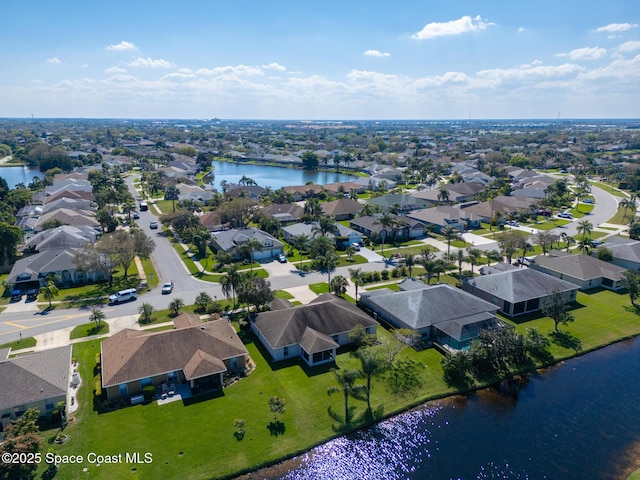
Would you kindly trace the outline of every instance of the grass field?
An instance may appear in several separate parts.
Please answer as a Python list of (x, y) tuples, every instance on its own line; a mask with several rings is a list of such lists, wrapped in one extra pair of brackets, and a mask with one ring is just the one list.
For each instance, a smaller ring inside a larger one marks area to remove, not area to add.
[(605, 223), (608, 223), (618, 225), (626, 225), (629, 223), (629, 219), (632, 218), (634, 213), (629, 209), (627, 209), (625, 217), (625, 208), (618, 208), (616, 214)]
[(70, 333), (70, 339), (72, 340), (91, 336), (96, 335), (100, 335), (109, 333), (109, 325), (105, 322), (101, 322), (98, 326), (93, 322), (89, 323), (76, 326)]
[[(85, 475), (92, 478), (176, 478), (205, 479), (236, 474), (306, 450), (343, 432), (341, 426), (328, 415), (328, 408), (339, 414), (344, 408), (342, 395), (327, 396), (327, 388), (337, 385), (329, 367), (304, 368), (294, 361), (271, 364), (250, 333), (242, 336), (257, 368), (249, 376), (223, 390), (220, 394), (184, 403), (180, 401), (161, 406), (154, 402), (107, 412), (93, 398), (95, 355), (101, 350), (98, 340), (74, 344), (72, 355), (80, 361), (80, 372), (84, 381), (78, 395), (80, 408), (65, 431), (70, 440), (63, 445), (47, 447), (60, 454), (85, 455), (89, 452), (103, 452), (113, 454), (130, 451), (149, 452), (153, 455), (153, 463), (133, 465), (61, 465), (56, 479), (74, 479)], [(544, 334), (554, 336), (551, 351), (556, 361), (570, 357), (640, 333), (640, 315), (630, 305), (628, 296), (603, 290), (591, 293), (578, 292), (574, 323), (560, 327), (562, 336), (553, 335), (554, 323), (548, 318), (532, 316), (514, 323), (519, 332), (535, 326)], [(430, 399), (454, 393), (442, 380), (441, 355), (433, 349), (418, 351), (406, 349), (400, 354), (421, 364), (422, 387), (413, 398), (399, 398), (390, 393), (382, 379), (373, 377), (372, 403), (374, 408), (381, 407), (385, 415), (395, 413)], [(286, 412), (279, 417), (284, 426), (282, 434), (272, 435), (268, 427), (273, 418), (267, 402), (273, 394), (285, 399)], [(347, 351), (339, 351), (335, 364), (339, 369), (358, 368), (358, 361)], [(234, 437), (234, 419), (244, 419), (246, 434), (241, 441)], [(365, 403), (361, 400), (349, 399), (357, 414), (363, 414)], [(379, 335), (382, 339), (391, 337), (385, 329), (378, 328)]]
[[(37, 343), (36, 339), (32, 337), (26, 337), (28, 338), (19, 339), (15, 341), (7, 343), (0, 345), (0, 348), (10, 348), (13, 350), (18, 350), (22, 349), (35, 347)], [(18, 333), (11, 333), (12, 338), (14, 336), (18, 337)], [(7, 336), (0, 336), (0, 341), (4, 340)]]

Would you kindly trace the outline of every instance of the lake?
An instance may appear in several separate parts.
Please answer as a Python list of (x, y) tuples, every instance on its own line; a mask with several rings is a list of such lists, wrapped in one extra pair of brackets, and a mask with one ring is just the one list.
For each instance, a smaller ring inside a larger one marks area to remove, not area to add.
[(259, 186), (266, 187), (270, 187), (274, 190), (285, 186), (298, 185), (303, 185), (308, 182), (312, 182), (316, 184), (325, 184), (344, 181), (352, 181), (358, 177), (344, 173), (337, 173), (334, 171), (312, 171), (285, 167), (257, 164), (237, 163), (213, 161), (214, 171), (215, 177), (213, 185), (220, 190), (220, 181), (225, 180), (229, 183), (238, 183), (243, 175), (254, 180)]
[(40, 179), (44, 179), (44, 174), (37, 169), (31, 169), (20, 166), (12, 166), (10, 167), (0, 167), (0, 177), (4, 178), (7, 181), (9, 188), (13, 189), (19, 183), (23, 183), (26, 187), (37, 175)]
[(327, 479), (579, 479), (624, 479), (640, 464), (640, 337), (564, 362), (541, 373), (531, 375), (516, 399), (506, 398), (490, 389), (467, 396), (458, 396), (426, 404), (420, 408), (397, 416), (368, 429), (326, 443), (305, 454), (246, 477), (296, 480)]

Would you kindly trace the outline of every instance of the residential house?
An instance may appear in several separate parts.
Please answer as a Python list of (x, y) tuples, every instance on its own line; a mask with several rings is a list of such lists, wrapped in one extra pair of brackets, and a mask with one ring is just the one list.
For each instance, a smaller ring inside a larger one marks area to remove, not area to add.
[(255, 185), (228, 185), (225, 193), (229, 197), (245, 197), (255, 201), (259, 201), (261, 197), (265, 196), (267, 194), (267, 190), (263, 187)]
[(373, 314), (374, 318), (381, 319), (396, 328), (407, 328), (418, 332), (424, 341), (432, 341), (457, 350), (466, 349), (483, 329), (494, 328), (505, 325), (495, 316), (498, 307), (471, 294), (446, 284), (429, 286), (413, 282), (397, 293), (387, 288), (363, 292), (360, 297), (360, 305)]
[(282, 189), (293, 196), (294, 201), (300, 201), (307, 198), (314, 197), (321, 193), (323, 189), (322, 185), (313, 184), (294, 186), (286, 186)]
[(211, 190), (207, 190), (199, 186), (195, 185), (189, 185), (185, 183), (179, 183), (175, 185), (179, 192), (178, 199), (182, 201), (186, 200), (190, 200), (199, 203), (207, 203), (215, 196), (215, 192)]
[(339, 199), (321, 204), (321, 206), (323, 213), (333, 218), (337, 221), (348, 220), (353, 218), (361, 212), (363, 208), (363, 205), (357, 201), (350, 198), (339, 198)]
[(372, 198), (367, 203), (378, 206), (385, 212), (393, 210), (397, 213), (404, 213), (422, 208), (427, 208), (433, 205), (433, 203), (423, 199), (418, 198), (412, 195), (396, 193), (397, 194), (389, 194)]
[(425, 233), (424, 224), (418, 221), (408, 217), (392, 216), (397, 221), (397, 225), (390, 227), (383, 227), (379, 222), (379, 216), (372, 216), (361, 216), (350, 220), (350, 227), (362, 233), (368, 237), (375, 237), (384, 235), (385, 239), (390, 239), (394, 238), (402, 241), (411, 238), (418, 238), (424, 236)]
[(62, 249), (72, 247), (81, 247), (90, 242), (94, 243), (100, 234), (92, 227), (83, 226), (77, 227), (67, 225), (63, 225), (58, 227), (42, 231), (27, 239), (25, 243), (25, 250), (32, 252), (41, 252), (54, 249)]
[(224, 231), (216, 232), (212, 234), (212, 242), (213, 246), (216, 251), (221, 250), (228, 253), (233, 253), (239, 247), (245, 244), (250, 238), (254, 238), (262, 244), (262, 249), (256, 249), (253, 253), (254, 260), (265, 260), (274, 258), (278, 255), (283, 253), (283, 243), (268, 233), (252, 227), (251, 228), (231, 229)]
[(327, 184), (324, 184), (323, 187), (326, 192), (331, 195), (337, 195), (342, 194), (355, 195), (359, 193), (363, 193), (365, 189), (362, 185), (354, 182), (344, 181), (346, 182), (339, 182)]
[(224, 223), (221, 218), (219, 211), (210, 211), (212, 212), (207, 212), (202, 215), (198, 217), (200, 224), (207, 228), (211, 232), (216, 232), (225, 230), (229, 228), (229, 222)]
[(406, 214), (406, 217), (413, 219), (422, 223), (439, 234), (445, 227), (451, 227), (461, 231), (467, 229), (480, 228), (481, 224), (481, 218), (465, 210), (455, 206), (438, 206), (432, 208), (416, 210)]
[[(354, 243), (362, 243), (362, 237), (361, 233), (357, 231), (338, 223), (336, 226), (338, 230), (338, 236), (336, 237), (332, 234), (327, 235), (331, 238), (334, 238), (337, 247), (343, 248)], [(309, 223), (298, 223), (286, 226), (282, 228), (283, 238), (290, 243), (294, 236), (304, 234), (312, 238), (315, 234), (314, 229), (318, 226), (318, 222), (311, 222)]]
[(538, 199), (527, 197), (505, 196), (498, 196), (491, 200), (479, 203), (470, 203), (463, 207), (465, 211), (480, 218), (485, 222), (489, 222), (493, 216), (500, 214), (501, 216), (516, 215), (533, 211), (533, 207), (538, 201)]
[(87, 272), (78, 269), (73, 262), (78, 248), (63, 248), (48, 250), (19, 259), (14, 265), (7, 279), (7, 283), (12, 285), (17, 289), (26, 290), (43, 287), (46, 283), (47, 277), (51, 274), (59, 279), (57, 283), (63, 285), (80, 285), (90, 282), (96, 282), (108, 280), (102, 272)]
[(34, 231), (38, 232), (43, 230), (43, 226), (49, 222), (59, 222), (64, 225), (79, 226), (99, 227), (99, 223), (95, 218), (94, 212), (85, 210), (70, 210), (65, 208), (61, 208), (42, 215), (37, 220), (34, 227)]
[(251, 328), (274, 361), (301, 357), (307, 365), (312, 366), (334, 362), (338, 347), (352, 343), (349, 334), (356, 326), (363, 326), (369, 334), (375, 335), (378, 323), (354, 305), (339, 297), (327, 293), (319, 296), (308, 304), (274, 311), (258, 313), (251, 324)]
[[(441, 185), (446, 190), (449, 196), (447, 201), (455, 203), (464, 202), (470, 200), (478, 193), (482, 191), (487, 187), (483, 184), (478, 182), (462, 182), (458, 183)], [(414, 196), (426, 200), (434, 204), (441, 203), (440, 196), (441, 198), (440, 188), (436, 188), (431, 190), (422, 190), (411, 194)]]
[(49, 201), (41, 207), (41, 214), (46, 214), (56, 210), (63, 209), (81, 211), (95, 212), (97, 209), (97, 205), (91, 200), (65, 197), (61, 197), (53, 201)]
[(28, 409), (35, 408), (39, 410), (41, 416), (50, 415), (57, 406), (57, 402), (66, 402), (67, 392), (71, 378), (71, 346), (66, 346), (19, 356), (9, 359), (6, 350), (0, 358), (0, 419), (0, 433), (14, 420), (18, 418)]
[(285, 224), (300, 221), (304, 213), (304, 208), (294, 203), (290, 204), (277, 204), (270, 204), (262, 208), (261, 212), (263, 216), (273, 218), (281, 224)]
[(530, 263), (530, 268), (567, 281), (576, 285), (582, 290), (600, 287), (616, 291), (624, 288), (622, 283), (623, 273), (628, 269), (585, 255), (576, 255), (569, 253), (552, 250), (548, 256), (540, 255), (533, 258)]
[(640, 271), (640, 241), (630, 239), (621, 237), (611, 237), (606, 242), (604, 246), (611, 251), (613, 258), (612, 263), (618, 266), (626, 268), (626, 269)]
[(539, 311), (554, 293), (558, 292), (566, 303), (575, 302), (578, 287), (570, 282), (562, 280), (529, 268), (525, 268), (471, 278), (463, 282), (463, 290), (498, 306), (501, 313), (511, 317)]
[(176, 329), (154, 332), (125, 329), (106, 339), (101, 343), (102, 385), (109, 400), (128, 399), (141, 394), (145, 386), (154, 385), (157, 391), (175, 391), (175, 385), (186, 383), (192, 391), (222, 387), (224, 374), (235, 372), (243, 372), (247, 366), (248, 352), (231, 325), (224, 319), (202, 323), (196, 314), (183, 314), (174, 321)]

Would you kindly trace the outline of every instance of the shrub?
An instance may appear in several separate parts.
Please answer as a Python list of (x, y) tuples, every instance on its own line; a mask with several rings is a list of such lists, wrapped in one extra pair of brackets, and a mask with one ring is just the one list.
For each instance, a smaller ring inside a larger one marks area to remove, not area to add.
[(398, 269), (396, 268), (394, 268), (391, 273), (392, 278), (397, 278), (398, 276)]
[(388, 280), (389, 278), (389, 272), (388, 270), (384, 270), (381, 272), (381, 276), (382, 280)]
[(149, 401), (150, 400), (154, 397), (156, 388), (154, 385), (148, 385), (143, 388), (143, 393), (145, 400)]

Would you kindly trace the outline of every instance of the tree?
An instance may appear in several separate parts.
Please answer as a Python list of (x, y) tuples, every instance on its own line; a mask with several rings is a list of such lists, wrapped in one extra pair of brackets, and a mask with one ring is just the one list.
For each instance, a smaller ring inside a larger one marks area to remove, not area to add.
[(427, 277), (427, 285), (429, 285), (432, 277), (437, 271), (437, 266), (436, 261), (425, 258), (421, 258), (419, 263), (422, 265), (425, 270), (425, 274)]
[(578, 243), (577, 249), (580, 251), (584, 254), (588, 255), (590, 251), (593, 246), (592, 241), (588, 238), (582, 238)]
[(55, 276), (49, 275), (46, 280), (45, 285), (41, 290), (45, 299), (49, 302), (49, 309), (53, 308), (52, 307), (52, 299), (58, 295), (59, 291), (55, 283)]
[(116, 265), (120, 266), (123, 270), (125, 280), (128, 275), (128, 269), (133, 262), (136, 254), (134, 237), (127, 231), (123, 230), (119, 230), (111, 234), (103, 236), (97, 244), (100, 251), (110, 255)]
[(305, 151), (302, 155), (302, 160), (303, 166), (305, 170), (316, 170), (319, 164), (319, 160), (317, 155), (313, 152), (309, 151)]
[(327, 236), (330, 234), (335, 236), (339, 236), (339, 231), (338, 226), (335, 220), (327, 215), (321, 215), (318, 220), (318, 224), (312, 227), (311, 231), (314, 236), (320, 234), (323, 236)]
[(15, 257), (16, 255), (16, 248), (23, 240), (23, 231), (18, 227), (2, 221), (0, 224), (0, 237), (2, 240), (0, 243), (0, 265), (6, 261)]
[(131, 213), (132, 213), (137, 210), (136, 209), (136, 205), (132, 198), (129, 197), (121, 206), (122, 213), (126, 215), (127, 215), (128, 221), (131, 222)]
[(636, 207), (637, 209), (635, 199), (627, 198), (625, 198), (619, 202), (619, 208), (624, 208), (623, 215), (623, 219), (628, 217), (627, 216), (627, 212), (630, 208), (635, 215)]
[(552, 294), (544, 304), (542, 310), (543, 315), (553, 319), (555, 323), (555, 331), (558, 332), (558, 325), (560, 324), (565, 325), (575, 320), (573, 314), (568, 311), (568, 306), (560, 292), (554, 291)]
[(348, 282), (346, 278), (340, 275), (338, 275), (331, 280), (330, 286), (330, 290), (332, 290), (336, 296), (340, 296), (345, 294), (348, 286)]
[(640, 240), (640, 221), (633, 221), (629, 226), (629, 237), (634, 240)]
[(109, 232), (114, 232), (118, 224), (118, 223), (114, 216), (106, 209), (100, 209), (95, 212), (96, 220), (99, 224), (102, 229), (102, 233)]
[(167, 200), (171, 200), (172, 202), (172, 211), (175, 212), (175, 201), (179, 199), (180, 191), (175, 185), (171, 185), (166, 187), (164, 194), (164, 199)]
[(317, 260), (320, 264), (320, 268), (326, 269), (328, 277), (328, 285), (331, 285), (331, 272), (337, 265), (339, 261), (339, 257), (331, 251), (322, 256), (318, 257)]
[(169, 304), (169, 309), (171, 313), (171, 314), (174, 318), (180, 314), (181, 307), (182, 309), (185, 305), (185, 304), (183, 300), (179, 298), (174, 298)]
[(534, 238), (535, 243), (541, 246), (544, 255), (546, 255), (550, 248), (553, 248), (553, 244), (558, 238), (558, 236), (550, 232), (546, 231), (541, 231), (535, 235)]
[(411, 254), (405, 254), (402, 259), (401, 261), (404, 266), (408, 269), (409, 277), (410, 278), (412, 278), (412, 274), (413, 268), (416, 264), (417, 263), (416, 256)]
[(233, 298), (233, 309), (237, 308), (236, 307), (236, 293), (239, 286), (244, 279), (243, 275), (238, 271), (237, 265), (232, 265), (228, 270), (225, 276), (221, 277), (220, 282), (223, 294), (229, 299), (231, 295)]
[(310, 221), (318, 221), (323, 214), (321, 206), (319, 199), (315, 197), (310, 197), (305, 202), (303, 213), (303, 219)]
[(4, 460), (6, 454), (13, 456), (29, 458), (34, 458), (34, 454), (38, 453), (42, 447), (42, 442), (40, 438), (37, 422), (39, 414), (39, 410), (35, 409), (27, 409), (18, 420), (13, 421), (4, 431), (4, 440), (0, 447), (0, 456), (3, 460), (0, 460), (0, 478), (9, 480), (14, 479), (30, 479), (34, 478), (38, 467), (38, 462), (33, 461), (29, 462), (9, 462)]
[(271, 288), (271, 283), (266, 279), (259, 277), (248, 277), (238, 285), (238, 300), (243, 303), (255, 306), (257, 311), (259, 311), (268, 303), (274, 299), (274, 294)]
[(569, 252), (571, 244), (573, 244), (575, 243), (575, 239), (571, 236), (567, 235), (563, 232), (561, 235), (566, 244), (566, 251)]
[(99, 329), (101, 323), (106, 317), (106, 316), (103, 310), (97, 307), (93, 307), (90, 311), (91, 313), (89, 317), (89, 320), (96, 323), (96, 329)]
[(442, 186), (438, 191), (437, 199), (441, 202), (445, 203), (449, 201), (450, 197), (450, 195), (449, 190)]
[(358, 301), (358, 289), (363, 283), (363, 273), (361, 268), (351, 268), (347, 270), (349, 271), (350, 278), (353, 283), (355, 287), (355, 293), (356, 297), (355, 300)]
[(390, 366), (381, 349), (376, 347), (368, 347), (366, 348), (361, 348), (356, 351), (356, 356), (360, 362), (360, 370), (363, 376), (366, 380), (366, 395), (367, 407), (370, 413), (371, 411), (370, 395), (371, 393), (371, 382), (373, 377), (382, 373)]
[(607, 248), (603, 246), (601, 246), (597, 248), (596, 253), (596, 257), (600, 260), (604, 261), (609, 262), (613, 261), (613, 255), (612, 251)]
[(460, 231), (452, 226), (445, 226), (441, 231), (441, 233), (447, 242), (447, 255), (451, 254), (450, 253), (451, 242), (460, 238)]
[(389, 366), (385, 377), (390, 391), (396, 396), (404, 398), (415, 394), (417, 390), (421, 387), (423, 383), (420, 374), (420, 364), (412, 360), (403, 358), (395, 361)]
[(350, 245), (345, 249), (345, 253), (347, 254), (347, 260), (350, 262), (354, 261), (353, 260), (353, 256), (356, 252), (356, 248), (352, 245)]
[(134, 253), (138, 256), (143, 259), (149, 258), (155, 249), (156, 244), (154, 240), (148, 236), (145, 232), (139, 229), (129, 231), (133, 238), (134, 248)]
[(483, 254), (482, 250), (481, 250), (477, 248), (468, 248), (467, 251), (467, 260), (471, 266), (471, 271), (473, 275), (475, 265), (478, 265), (479, 261)]
[(398, 224), (396, 219), (393, 215), (388, 212), (386, 212), (376, 220), (372, 223), (379, 224), (382, 228), (380, 233), (382, 242), (381, 254), (384, 258), (384, 249), (385, 239), (388, 231), (394, 232)]
[(139, 323), (144, 324), (150, 323), (152, 321), (152, 317), (154, 312), (154, 307), (150, 303), (146, 302), (139, 307), (138, 311), (140, 315), (139, 319)]
[(263, 247), (262, 243), (254, 237), (250, 237), (244, 244), (244, 247), (248, 248), (250, 252), (250, 273), (252, 274), (253, 270), (254, 256), (255, 249), (261, 251)]
[(298, 250), (299, 254), (299, 260), (298, 269), (300, 269), (302, 260), (302, 251), (307, 249), (309, 246), (309, 236), (305, 234), (299, 234), (291, 237), (290, 243), (294, 248)]
[(278, 418), (278, 414), (285, 414), (285, 400), (277, 396), (272, 396), (269, 400), (269, 405), (270, 409), (274, 416), (274, 424), (279, 422)]
[(632, 305), (635, 307), (636, 306), (635, 302), (640, 294), (640, 272), (631, 270), (628, 270), (623, 273), (622, 284), (628, 291)]
[(582, 233), (583, 235), (583, 240), (592, 232), (593, 226), (589, 220), (581, 220), (578, 224), (577, 229), (578, 233)]
[(203, 313), (208, 311), (209, 307), (213, 302), (213, 300), (210, 295), (203, 291), (198, 294), (194, 302), (195, 311)]
[(350, 395), (353, 395), (363, 391), (366, 387), (363, 385), (357, 385), (355, 382), (362, 377), (362, 373), (358, 370), (354, 369), (341, 370), (333, 369), (334, 376), (339, 385), (338, 387), (334, 386), (328, 388), (327, 392), (330, 396), (334, 393), (341, 392), (343, 395), (345, 405), (344, 416), (345, 424), (349, 426), (351, 418), (348, 401)]
[(514, 254), (516, 254), (518, 248), (521, 248), (524, 238), (520, 232), (512, 230), (504, 232), (497, 235), (497, 238), (501, 253), (506, 257), (508, 263), (511, 264), (512, 260)]

